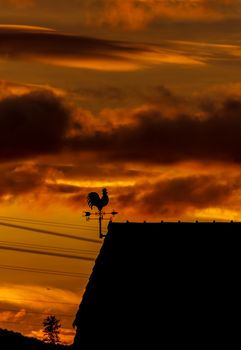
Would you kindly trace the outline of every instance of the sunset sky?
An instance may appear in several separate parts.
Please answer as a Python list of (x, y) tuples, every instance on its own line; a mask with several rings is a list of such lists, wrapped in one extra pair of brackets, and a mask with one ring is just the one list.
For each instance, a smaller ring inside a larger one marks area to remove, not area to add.
[[(22, 332), (39, 338), (43, 318), (50, 313), (55, 314), (62, 322), (62, 340), (71, 343), (74, 333), (71, 326), (87, 281), (102, 242), (99, 238), (97, 221), (86, 221), (82, 214), (88, 208), (86, 197), (91, 190), (100, 193), (103, 187), (107, 188), (110, 200), (107, 211), (118, 210), (116, 221), (240, 220), (241, 188), (241, 0), (0, 0), (0, 242), (0, 327)], [(47, 232), (31, 231), (14, 226), (33, 227)], [(25, 252), (26, 250), (41, 251), (51, 255)], [(84, 259), (66, 257), (73, 254)]]

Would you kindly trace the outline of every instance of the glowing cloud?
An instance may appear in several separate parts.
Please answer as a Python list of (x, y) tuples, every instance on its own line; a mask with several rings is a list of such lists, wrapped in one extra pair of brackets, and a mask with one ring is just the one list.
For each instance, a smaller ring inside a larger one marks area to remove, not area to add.
[(0, 322), (12, 322), (16, 323), (18, 322), (25, 317), (26, 313), (26, 311), (25, 309), (21, 309), (21, 310), (17, 312), (11, 311), (6, 311), (0, 312)]
[(20, 96), (33, 92), (38, 92), (42, 91), (43, 92), (48, 92), (52, 93), (57, 96), (65, 96), (66, 92), (64, 90), (54, 87), (48, 85), (32, 84), (23, 84), (2, 80), (0, 80), (0, 101), (8, 97), (13, 96)]
[[(33, 285), (4, 285), (0, 287), (0, 295), (1, 303), (6, 303), (21, 307), (24, 303), (25, 308), (28, 308), (34, 310), (48, 310), (53, 308), (57, 311), (63, 311), (69, 310), (69, 303), (78, 305), (80, 301), (80, 295), (72, 292), (68, 290), (60, 289), (52, 287), (51, 290), (48, 290), (44, 287)], [(19, 316), (24, 314), (22, 313), (14, 313)], [(56, 301), (61, 303), (55, 303)]]
[(89, 0), (87, 4), (89, 10), (88, 17), (89, 23), (94, 21), (102, 25), (120, 26), (125, 28), (134, 30), (142, 28), (153, 21), (159, 19), (170, 19), (174, 21), (178, 21), (182, 20), (187, 21), (206, 21), (221, 20), (227, 18), (239, 17), (241, 14), (241, 5), (239, 0), (163, 0), (109, 0), (97, 1)]
[(54, 30), (50, 28), (37, 26), (24, 25), (8, 24), (0, 24), (0, 31), (2, 32), (6, 31), (7, 32), (11, 31), (36, 32), (43, 32), (47, 31), (54, 32)]

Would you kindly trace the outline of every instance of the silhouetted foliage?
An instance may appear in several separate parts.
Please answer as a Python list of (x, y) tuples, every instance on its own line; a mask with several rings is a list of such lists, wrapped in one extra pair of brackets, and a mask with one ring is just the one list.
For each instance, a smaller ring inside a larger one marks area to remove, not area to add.
[(6, 329), (0, 329), (0, 349), (3, 350), (34, 350), (67, 350), (71, 349), (71, 345), (67, 346), (67, 345), (54, 344), (46, 343), (42, 341), (32, 337), (27, 337), (22, 335), (21, 333), (17, 332), (10, 331)]
[(61, 327), (60, 321), (53, 315), (51, 315), (47, 317), (43, 322), (44, 330), (43, 328), (44, 337), (44, 341), (46, 341), (48, 343), (54, 344), (58, 344), (60, 343), (60, 339), (59, 335), (60, 331), (59, 330)]

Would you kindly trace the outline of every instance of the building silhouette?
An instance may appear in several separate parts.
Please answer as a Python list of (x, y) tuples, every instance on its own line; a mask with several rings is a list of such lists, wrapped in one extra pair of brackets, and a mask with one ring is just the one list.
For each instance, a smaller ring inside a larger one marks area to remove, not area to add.
[(235, 330), (240, 331), (233, 313), (237, 312), (240, 296), (240, 247), (239, 238), (241, 230), (241, 223), (221, 223), (217, 222), (203, 223), (169, 223), (165, 222), (157, 223), (125, 223), (109, 223), (108, 231), (86, 287), (83, 297), (76, 315), (75, 323), (77, 327), (73, 348), (81, 350), (98, 348), (102, 349), (176, 349), (182, 347), (190, 349), (213, 347), (219, 345), (230, 347), (235, 335)]

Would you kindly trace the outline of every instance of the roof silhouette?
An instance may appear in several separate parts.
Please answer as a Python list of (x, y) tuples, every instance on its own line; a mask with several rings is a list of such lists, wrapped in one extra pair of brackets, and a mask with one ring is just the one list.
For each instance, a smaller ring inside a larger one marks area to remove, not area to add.
[(136, 349), (145, 347), (149, 349), (169, 349), (184, 346), (191, 349), (198, 347), (216, 344), (219, 337), (225, 345), (224, 336), (228, 331), (233, 319), (229, 313), (231, 309), (235, 309), (237, 301), (239, 266), (237, 259), (239, 255), (239, 234), (241, 230), (241, 223), (221, 223), (217, 222), (203, 223), (169, 223), (163, 222), (159, 223), (109, 223), (108, 231), (85, 290), (82, 301), (77, 312), (75, 322), (77, 329), (73, 349), (94, 349), (96, 342), (99, 348), (112, 349)]

